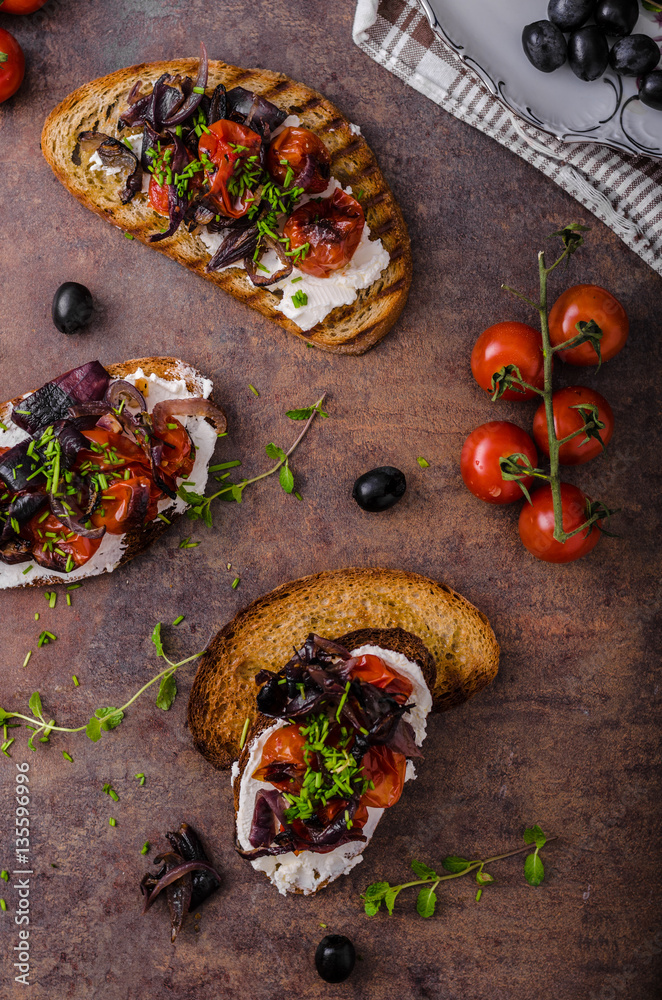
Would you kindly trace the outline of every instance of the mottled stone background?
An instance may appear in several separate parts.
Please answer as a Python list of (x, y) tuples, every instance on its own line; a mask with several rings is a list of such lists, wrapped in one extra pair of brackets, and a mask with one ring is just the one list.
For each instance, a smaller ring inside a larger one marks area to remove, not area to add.
[[(313, 571), (350, 565), (398, 565), (443, 579), (488, 614), (504, 651), (499, 678), (473, 703), (433, 720), (419, 779), (382, 823), (363, 864), (315, 898), (284, 898), (234, 855), (229, 782), (193, 750), (184, 720), (192, 669), (179, 677), (180, 697), (168, 715), (144, 697), (120, 728), (95, 747), (81, 733), (26, 752), (23, 733), (0, 768), (0, 866), (13, 867), (11, 771), (28, 758), (33, 798), (32, 992), (35, 999), (284, 998), (511, 1000), (653, 1000), (662, 941), (659, 897), (658, 638), (653, 625), (659, 597), (659, 338), (660, 278), (555, 186), (495, 143), (447, 115), (366, 58), (351, 44), (352, 3), (175, 0), (50, 0), (37, 16), (0, 18), (20, 38), (30, 66), (21, 94), (0, 108), (1, 212), (0, 269), (0, 398), (8, 398), (90, 358), (112, 361), (145, 355), (178, 354), (210, 375), (231, 422), (221, 458), (241, 457), (246, 475), (264, 469), (266, 442), (288, 443), (296, 432), (283, 413), (328, 391), (331, 419), (314, 427), (293, 463), (301, 505), (269, 480), (252, 489), (241, 506), (218, 504), (213, 530), (181, 523), (123, 571), (93, 580), (50, 611), (41, 590), (5, 593), (0, 600), (0, 705), (21, 709), (35, 688), (61, 724), (80, 725), (96, 706), (124, 702), (159, 666), (148, 638), (155, 621), (187, 616), (167, 643), (181, 657), (195, 651), (244, 604), (280, 583)], [(202, 38), (215, 58), (283, 71), (324, 92), (361, 126), (401, 204), (412, 234), (415, 274), (408, 308), (387, 341), (362, 358), (341, 358), (312, 350), (149, 249), (127, 240), (77, 204), (55, 180), (39, 153), (40, 126), (55, 103), (84, 81), (137, 61), (195, 54)], [(587, 246), (554, 282), (554, 291), (578, 280), (602, 283), (619, 295), (630, 314), (632, 333), (626, 349), (599, 373), (560, 370), (559, 383), (586, 382), (608, 396), (617, 426), (608, 454), (567, 477), (621, 510), (615, 523), (620, 538), (603, 540), (589, 558), (564, 568), (536, 562), (520, 547), (516, 509), (491, 509), (467, 494), (458, 475), (459, 451), (470, 429), (497, 414), (530, 425), (532, 405), (491, 404), (470, 378), (469, 351), (479, 331), (501, 318), (529, 319), (525, 305), (502, 296), (501, 280), (534, 290), (537, 252), (549, 232), (574, 218), (592, 225)], [(536, 821), (559, 839), (544, 852), (548, 878), (538, 890), (524, 883), (520, 858), (493, 865), (496, 882), (476, 905), (469, 879), (440, 886), (437, 916), (423, 922), (404, 893), (393, 916), (365, 917), (358, 894), (373, 879), (405, 880), (412, 856), (434, 865), (447, 853), (487, 854), (517, 846), (525, 824)], [(141, 918), (138, 882), (146, 866), (139, 849), (184, 819), (200, 830), (224, 875), (223, 888), (171, 947), (164, 906)], [(349, 497), (356, 475), (384, 462), (403, 468), (410, 484), (403, 502), (382, 517), (364, 514)], [(101, 315), (88, 334), (65, 338), (50, 324), (50, 301), (59, 282), (75, 279), (91, 287)], [(324, 925), (352, 936), (362, 959), (346, 985), (329, 988), (318, 979), (311, 961)], [(0, 997), (28, 995), (13, 979), (15, 890), (0, 885), (10, 909), (0, 916)], [(35, 650), (42, 626), (58, 635), (55, 644)], [(179, 540), (192, 532), (200, 547), (180, 551)], [(110, 780), (121, 796), (114, 804), (100, 789)]]

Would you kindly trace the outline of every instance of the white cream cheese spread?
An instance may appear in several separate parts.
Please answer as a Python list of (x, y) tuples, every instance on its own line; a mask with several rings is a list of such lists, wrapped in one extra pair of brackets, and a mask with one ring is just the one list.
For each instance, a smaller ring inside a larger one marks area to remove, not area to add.
[[(366, 842), (350, 842), (324, 854), (306, 851), (256, 859), (250, 862), (256, 870), (263, 871), (282, 895), (300, 889), (306, 896), (327, 883), (348, 872), (362, 861), (362, 853), (370, 840), (385, 809), (368, 807), (368, 820), (362, 831), (367, 838)], [(432, 699), (419, 666), (402, 654), (376, 646), (366, 645), (352, 651), (352, 655), (372, 654), (380, 657), (388, 664), (412, 682), (413, 690), (409, 701), (415, 704), (414, 709), (402, 717), (413, 726), (416, 744), (420, 746), (425, 738), (426, 718), (432, 707)], [(247, 850), (251, 849), (249, 837), (257, 791), (273, 788), (269, 783), (254, 779), (252, 775), (260, 763), (264, 745), (272, 732), (285, 724), (279, 720), (263, 732), (251, 744), (249, 757), (241, 779), (238, 810), (236, 820), (236, 835), (240, 847)], [(416, 775), (412, 762), (408, 760), (405, 781), (415, 779)], [(232, 785), (238, 779), (239, 769), (236, 763), (232, 769)]]

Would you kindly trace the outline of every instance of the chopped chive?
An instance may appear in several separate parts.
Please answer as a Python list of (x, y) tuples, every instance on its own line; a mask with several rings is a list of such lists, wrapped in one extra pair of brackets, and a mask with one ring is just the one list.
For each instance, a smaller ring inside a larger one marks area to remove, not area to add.
[(32, 654), (32, 653), (31, 649), (26, 655), (23, 663), (23, 667), (27, 667), (27, 666)]
[(70, 756), (68, 752), (64, 751), (62, 751), (63, 758), (69, 762), (73, 762), (73, 758)]
[(7, 910), (7, 905), (4, 899), (0, 898), (0, 908), (3, 912)]
[(7, 882), (9, 881), (9, 872), (6, 870), (2, 870), (0, 873), (0, 878)]
[(239, 585), (240, 581), (240, 577), (238, 575), (233, 581), (231, 586), (233, 590), (236, 590)]
[(150, 845), (149, 841), (145, 841), (140, 851), (141, 855), (146, 855), (150, 849)]
[(193, 92), (197, 94), (204, 94), (205, 92), (204, 88), (202, 87), (197, 87), (197, 86), (193, 88)]
[(72, 675), (72, 680), (73, 682), (75, 687), (81, 686), (76, 674)]
[(302, 501), (302, 497), (300, 493), (298, 491), (294, 491), (294, 495), (295, 497), (298, 501)]
[(240, 460), (233, 460), (223, 463), (208, 467), (211, 473), (219, 471), (239, 466), (242, 464)]
[(139, 780), (140, 785), (143, 786), (145, 783), (146, 779), (144, 774), (140, 772), (136, 773), (134, 777)]
[(158, 518), (168, 525), (172, 524), (171, 523), (171, 522), (163, 513), (159, 513), (157, 516)]
[(134, 237), (132, 234), (125, 232), (124, 234), (125, 238), (126, 238), (133, 241)]
[(255, 397), (259, 398), (259, 393), (257, 389), (251, 384), (249, 382), (249, 386), (250, 391), (254, 394)]
[(34, 616), (35, 621), (38, 621), (40, 617), (39, 613), (37, 611)]
[(479, 888), (477, 891), (475, 899), (477, 903), (480, 899), (482, 894), (482, 888)]
[(22, 574), (25, 575), (30, 572), (33, 568), (33, 566), (34, 565), (30, 564), (22, 571)]
[(420, 457), (417, 457), (417, 461), (420, 467), (424, 469), (429, 467), (430, 463), (423, 457), (418, 456)]
[(66, 595), (66, 600), (67, 606), (71, 606), (72, 605), (71, 596), (68, 592)]
[(243, 749), (246, 741), (247, 736), (250, 723), (250, 719), (248, 716), (245, 720), (240, 740), (240, 749)]
[(112, 827), (116, 827), (116, 820), (114, 817), (110, 817), (109, 820), (109, 825)]
[(291, 280), (291, 283), (295, 283), (299, 282), (303, 280), (303, 276), (299, 276)]
[(56, 592), (54, 591), (50, 593), (49, 600), (49, 606), (50, 608), (54, 608), (56, 606), (57, 596)]
[(173, 626), (179, 625), (184, 619), (185, 615), (179, 615), (172, 623)]
[(187, 537), (181, 540), (179, 544), (179, 549), (186, 549), (196, 547), (201, 543), (198, 541), (191, 541), (189, 535)]

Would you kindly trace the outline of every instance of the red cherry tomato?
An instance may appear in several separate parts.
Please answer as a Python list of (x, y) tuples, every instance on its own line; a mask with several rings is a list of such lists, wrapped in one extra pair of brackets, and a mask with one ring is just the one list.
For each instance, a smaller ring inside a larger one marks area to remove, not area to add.
[[(524, 381), (537, 388), (544, 388), (544, 364), (541, 333), (530, 326), (519, 322), (507, 321), (490, 326), (478, 338), (474, 346), (471, 357), (471, 367), (473, 375), (480, 387), (492, 393), (491, 381), (493, 374), (503, 367), (510, 364), (517, 366)], [(521, 401), (533, 398), (538, 395), (530, 388), (520, 392), (508, 388), (501, 398), (516, 401)]]
[[(537, 465), (537, 452), (534, 443), (528, 434), (516, 425), (507, 421), (493, 421), (482, 425), (475, 429), (465, 441), (461, 455), (461, 474), (467, 488), (480, 499), (493, 504), (506, 504), (522, 499), (524, 495), (517, 481), (503, 480), (499, 460), (514, 454), (525, 454), (533, 466)], [(532, 485), (534, 480), (532, 476), (528, 476), (521, 481), (527, 489)]]
[[(25, 60), (23, 52), (20, 46), (13, 36), (5, 30), (0, 28), (0, 103), (14, 95), (23, 81), (25, 69)], [(6, 7), (4, 4), (1, 10), (6, 11)]]
[(306, 737), (301, 733), (298, 725), (287, 725), (281, 727), (270, 734), (263, 747), (261, 759), (261, 767), (275, 761), (300, 765), (305, 769), (304, 748)]
[(187, 478), (193, 469), (195, 454), (190, 437), (184, 426), (175, 418), (170, 418), (165, 431), (161, 433), (155, 432), (154, 437), (163, 441), (164, 445), (160, 467), (162, 471), (174, 478)]
[(76, 468), (96, 472), (121, 471), (128, 463), (144, 465), (147, 470), (150, 464), (143, 450), (122, 433), (115, 433), (99, 427), (95, 427), (89, 430), (82, 431), (82, 435), (98, 446), (94, 449), (82, 449), (77, 458)]
[(361, 803), (366, 806), (381, 808), (388, 808), (394, 805), (400, 797), (404, 785), (406, 766), (406, 759), (405, 755), (393, 751), (389, 748), (384, 746), (374, 746), (367, 751), (363, 758), (362, 764), (363, 776), (374, 783), (374, 789), (368, 789), (361, 798)]
[(237, 180), (232, 184), (232, 177), (248, 179), (251, 173), (258, 174), (258, 169), (251, 170), (251, 164), (257, 169), (261, 145), (261, 137), (248, 128), (230, 120), (222, 120), (210, 125), (209, 130), (201, 135), (198, 145), (199, 156), (202, 161), (211, 160), (214, 169), (205, 171), (211, 187), (208, 197), (217, 204), (221, 213), (231, 218), (238, 218), (246, 214), (255, 200), (254, 185), (249, 181), (244, 186)]
[[(583, 284), (571, 287), (558, 298), (549, 313), (549, 332), (552, 345), (557, 346), (577, 336), (579, 332), (576, 328), (577, 322), (594, 320), (603, 332), (600, 347), (602, 361), (607, 361), (616, 355), (626, 343), (629, 331), (628, 317), (621, 303), (609, 292), (600, 286)], [(594, 347), (588, 342), (576, 347), (559, 351), (558, 356), (566, 363), (578, 366), (598, 365), (598, 357)]]
[[(287, 187), (300, 186), (310, 194), (323, 192), (328, 185), (330, 176), (330, 156), (324, 144), (313, 132), (303, 128), (287, 127), (271, 142), (267, 155), (267, 167), (270, 174), (279, 184)], [(310, 168), (312, 159), (314, 166), (313, 172), (306, 180), (299, 180)], [(289, 169), (291, 171), (289, 184), (285, 184)]]
[(23, 15), (31, 13), (42, 7), (48, 0), (4, 0), (0, 9), (0, 13)]
[[(585, 555), (594, 548), (600, 537), (600, 530), (597, 522), (586, 531), (580, 532), (561, 544), (553, 538), (554, 526), (554, 517), (551, 487), (547, 485), (531, 494), (532, 504), (527, 503), (523, 505), (519, 520), (519, 533), (524, 546), (536, 557), (547, 562), (564, 563), (573, 561)], [(563, 530), (567, 532), (573, 531), (586, 521), (588, 500), (584, 493), (574, 485), (561, 483), (562, 519)]]
[(159, 214), (165, 216), (169, 216), (169, 189), (167, 184), (159, 184), (156, 175), (151, 175), (149, 183), (148, 198), (151, 207)]
[(91, 520), (95, 527), (105, 526), (109, 534), (122, 534), (155, 519), (157, 512), (157, 504), (161, 493), (147, 474), (130, 476), (126, 479), (115, 480), (104, 489), (100, 505), (91, 516)]
[(319, 277), (327, 277), (350, 261), (360, 241), (365, 222), (363, 210), (359, 202), (338, 187), (330, 197), (316, 201), (311, 201), (295, 210), (286, 222), (283, 234), (290, 242), (290, 250), (307, 247), (296, 260), (296, 266), (306, 274)]
[[(614, 420), (612, 409), (604, 397), (592, 389), (581, 386), (568, 386), (554, 393), (552, 397), (555, 432), (559, 440), (585, 426), (580, 411), (574, 408), (578, 405), (583, 404), (595, 405), (598, 410), (598, 419), (606, 425), (599, 433), (605, 447), (613, 436)], [(570, 465), (582, 464), (602, 453), (603, 447), (597, 439), (592, 437), (587, 441), (586, 434), (581, 434), (559, 447), (559, 460), (561, 464)], [(549, 454), (548, 427), (544, 404), (541, 405), (536, 412), (533, 423), (533, 432), (536, 443), (545, 456)]]
[(411, 681), (386, 664), (381, 658), (375, 655), (366, 654), (358, 658), (356, 665), (351, 670), (350, 675), (352, 679), (359, 678), (364, 681), (385, 690), (404, 703), (412, 693), (413, 687)]
[(32, 557), (39, 565), (64, 572), (68, 564), (71, 569), (84, 565), (98, 549), (102, 539), (90, 539), (77, 535), (70, 537), (71, 533), (52, 513), (42, 520), (44, 513), (38, 513), (21, 528), (21, 536), (32, 541), (33, 545)]

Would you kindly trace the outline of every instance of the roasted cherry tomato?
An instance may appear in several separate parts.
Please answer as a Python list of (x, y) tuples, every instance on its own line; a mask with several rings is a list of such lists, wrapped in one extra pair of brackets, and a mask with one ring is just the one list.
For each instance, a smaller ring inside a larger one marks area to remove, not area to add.
[[(555, 347), (576, 337), (579, 332), (576, 327), (577, 322), (594, 320), (602, 331), (600, 349), (602, 361), (607, 361), (616, 355), (626, 343), (629, 331), (628, 317), (621, 303), (609, 292), (600, 286), (582, 284), (571, 287), (558, 298), (549, 313), (549, 331), (551, 343)], [(594, 347), (588, 342), (576, 347), (558, 351), (558, 356), (566, 363), (579, 366), (597, 365), (598, 357)]]
[(304, 749), (306, 738), (300, 731), (299, 726), (295, 724), (283, 726), (271, 733), (264, 745), (261, 758), (261, 767), (275, 761), (300, 765), (305, 768)]
[(160, 466), (161, 470), (172, 477), (186, 479), (190, 474), (193, 468), (195, 455), (190, 436), (184, 426), (175, 418), (171, 418), (168, 422), (166, 429), (163, 433), (155, 433), (154, 437), (162, 440), (164, 444)]
[[(490, 326), (478, 337), (471, 355), (471, 369), (474, 377), (480, 387), (491, 393), (491, 383), (493, 374), (509, 364), (517, 366), (524, 381), (537, 388), (542, 389), (544, 385), (544, 364), (541, 333), (528, 325), (519, 322), (507, 321)], [(501, 398), (514, 401), (521, 401), (533, 398), (538, 395), (531, 388), (520, 392), (508, 388)]]
[(374, 789), (368, 789), (361, 798), (361, 803), (366, 806), (381, 808), (388, 808), (394, 805), (399, 799), (404, 785), (407, 759), (404, 754), (398, 753), (385, 746), (373, 746), (365, 754), (362, 761), (363, 778), (374, 783)]
[[(461, 474), (466, 486), (475, 496), (489, 503), (506, 504), (522, 499), (524, 495), (516, 480), (503, 480), (499, 459), (515, 454), (525, 454), (533, 467), (537, 465), (537, 452), (533, 441), (528, 434), (516, 425), (507, 421), (493, 421), (482, 425), (475, 429), (465, 441), (461, 455)], [(534, 481), (533, 476), (527, 476), (521, 481), (528, 490)], [(517, 464), (522, 464), (520, 459)]]
[(357, 663), (352, 667), (350, 675), (352, 679), (358, 678), (384, 690), (393, 695), (404, 703), (412, 693), (413, 687), (411, 681), (386, 664), (379, 656), (369, 654), (365, 654), (357, 659)]
[(115, 480), (104, 489), (100, 504), (90, 517), (94, 527), (105, 526), (108, 534), (122, 534), (133, 529), (138, 528), (156, 517), (158, 499), (154, 492), (154, 484), (148, 475), (137, 475), (127, 479)]
[(0, 13), (23, 15), (31, 13), (42, 7), (48, 0), (5, 0), (0, 7)]
[[(607, 445), (613, 435), (614, 421), (612, 409), (604, 397), (592, 389), (581, 386), (568, 386), (554, 393), (552, 398), (555, 432), (559, 440), (582, 428), (585, 424), (580, 413), (585, 412), (589, 417), (591, 412), (578, 410), (576, 406), (589, 405), (597, 407), (598, 419), (605, 425), (604, 429), (599, 431), (602, 443), (596, 438), (581, 434), (559, 447), (559, 459), (561, 464), (570, 465), (582, 464), (602, 453), (603, 445)], [(533, 423), (533, 432), (536, 443), (545, 456), (549, 454), (548, 427), (544, 404), (541, 404), (536, 412)]]
[(211, 161), (213, 168), (205, 171), (211, 187), (208, 197), (217, 204), (221, 213), (230, 218), (238, 218), (246, 214), (253, 203), (259, 176), (259, 159), (262, 140), (260, 136), (248, 128), (230, 120), (222, 120), (213, 124), (201, 135), (198, 146), (199, 156), (202, 162)]
[(129, 463), (144, 465), (148, 470), (150, 463), (144, 452), (137, 444), (121, 433), (115, 433), (99, 427), (95, 427), (89, 430), (85, 430), (81, 433), (98, 447), (88, 450), (83, 448), (77, 458), (76, 468), (86, 471), (99, 471), (104, 472), (122, 470)]
[[(272, 177), (282, 186), (289, 188), (294, 186), (301, 187), (311, 194), (323, 192), (328, 185), (330, 176), (330, 159), (328, 151), (321, 139), (312, 132), (303, 128), (287, 127), (271, 142), (267, 155), (267, 167)], [(291, 172), (288, 180), (288, 170)]]
[(152, 208), (159, 214), (165, 216), (169, 216), (169, 189), (167, 184), (159, 184), (156, 176), (152, 174), (149, 181), (148, 200)]
[[(24, 78), (25, 66), (25, 60), (23, 52), (20, 46), (13, 36), (5, 30), (0, 28), (0, 103), (13, 96), (19, 88)], [(1, 10), (6, 11), (6, 7), (4, 4)]]
[(317, 277), (327, 277), (350, 261), (359, 244), (365, 223), (363, 209), (356, 199), (337, 188), (330, 197), (317, 201), (313, 200), (295, 210), (286, 222), (283, 234), (289, 241), (290, 250), (302, 250), (295, 260), (296, 266), (305, 273)]
[[(573, 561), (585, 555), (594, 548), (600, 538), (600, 530), (596, 522), (586, 531), (580, 532), (561, 544), (553, 538), (554, 526), (554, 514), (551, 488), (548, 484), (531, 494), (532, 504), (527, 503), (523, 505), (519, 520), (519, 533), (524, 546), (535, 556), (542, 560), (555, 563), (565, 563)], [(588, 500), (584, 493), (574, 485), (561, 483), (562, 519), (563, 531), (572, 532), (586, 521)]]
[(84, 565), (94, 554), (101, 544), (101, 539), (91, 539), (76, 535), (72, 537), (69, 529), (52, 514), (43, 519), (43, 513), (38, 513), (21, 528), (21, 536), (30, 539), (33, 544), (32, 558), (40, 565), (64, 572), (68, 564), (71, 569)]

